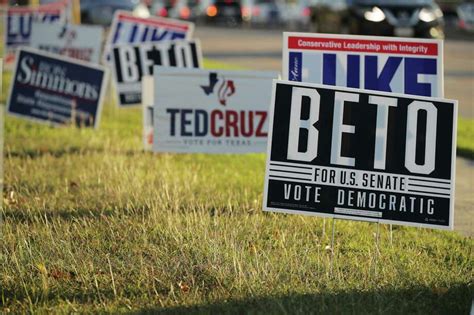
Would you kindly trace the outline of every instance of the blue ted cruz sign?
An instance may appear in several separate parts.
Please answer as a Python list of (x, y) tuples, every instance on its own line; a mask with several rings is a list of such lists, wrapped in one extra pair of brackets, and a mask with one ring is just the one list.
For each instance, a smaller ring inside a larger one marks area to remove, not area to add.
[(286, 80), (373, 90), (423, 96), (443, 97), (443, 42), (439, 40), (358, 36), (300, 33), (284, 33), (283, 50), (283, 66), (282, 77)]
[(80, 127), (97, 127), (100, 119), (100, 114), (106, 87), (108, 72), (105, 68), (62, 56), (52, 54), (29, 48), (22, 48), (17, 51), (16, 62), (8, 101), (7, 110), (9, 114), (45, 123), (56, 125), (65, 125), (74, 124)]

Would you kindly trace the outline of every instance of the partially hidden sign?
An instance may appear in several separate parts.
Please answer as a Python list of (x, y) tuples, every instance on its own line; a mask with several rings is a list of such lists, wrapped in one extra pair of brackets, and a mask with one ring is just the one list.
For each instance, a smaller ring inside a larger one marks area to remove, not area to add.
[(401, 38), (324, 34), (298, 33), (284, 33), (283, 44), (283, 65), (282, 78), (286, 80), (382, 91), (423, 96), (443, 97), (443, 44), (442, 40)]
[(79, 127), (97, 127), (100, 119), (100, 114), (104, 96), (108, 73), (105, 68), (73, 59), (29, 48), (22, 48), (17, 51), (16, 62), (8, 101), (7, 110), (9, 114), (40, 122), (56, 125), (75, 125)]
[(31, 47), (57, 54), (93, 63), (99, 64), (100, 59), (103, 34), (103, 28), (100, 26), (51, 23), (33, 22), (31, 37)]
[(239, 153), (264, 152), (266, 147), (268, 128), (268, 104), (270, 103), (272, 79), (277, 77), (277, 73), (272, 72), (242, 71), (229, 71), (173, 68), (160, 67), (156, 66), (154, 70), (154, 119), (153, 152), (202, 153)]
[(4, 25), (5, 32), (4, 39), (4, 46), (6, 58), (5, 63), (10, 64), (14, 63), (15, 51), (19, 46), (30, 46), (31, 35), (33, 22), (51, 23), (64, 22), (66, 18), (66, 8), (65, 3), (59, 2), (58, 3), (48, 4), (37, 6), (15, 6), (7, 8)]
[(135, 17), (131, 12), (123, 11), (116, 11), (105, 46), (103, 60), (105, 62), (109, 62), (111, 46), (121, 44), (138, 44), (148, 42), (156, 42), (181, 39), (191, 39), (194, 29), (194, 24), (192, 23), (173, 19), (158, 17), (143, 18)]
[(153, 117), (154, 95), (154, 84), (153, 75), (142, 77), (142, 95), (143, 127), (143, 143), (145, 151), (152, 151), (153, 139), (153, 134), (154, 126), (153, 122), (154, 116)]
[(141, 104), (142, 82), (142, 77), (153, 74), (153, 67), (157, 65), (173, 67), (198, 68), (202, 68), (202, 55), (199, 40), (193, 40), (189, 41), (183, 40), (177, 40), (154, 43), (148, 43), (129, 45), (120, 45), (112, 47), (112, 64), (114, 81), (118, 95), (119, 103), (122, 106), (137, 105)]
[(273, 89), (263, 208), (267, 211), (302, 214), (445, 229), (453, 229), (457, 111), (457, 101), (346, 88), (287, 81), (274, 81)]

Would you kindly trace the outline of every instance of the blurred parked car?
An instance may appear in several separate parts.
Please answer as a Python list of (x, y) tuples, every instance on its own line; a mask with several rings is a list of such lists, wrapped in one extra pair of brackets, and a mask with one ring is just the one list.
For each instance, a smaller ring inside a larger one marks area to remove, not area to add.
[(242, 8), (240, 0), (201, 0), (199, 5), (200, 11), (198, 18), (198, 22), (224, 24), (233, 26), (236, 25), (240, 25), (242, 22)]
[(459, 20), (458, 24), (460, 29), (470, 32), (474, 32), (474, 1), (469, 1), (471, 2), (466, 2), (458, 6), (457, 11), (459, 19)]
[(176, 0), (174, 4), (168, 9), (168, 17), (172, 18), (185, 20), (196, 21), (202, 13), (202, 9), (200, 0)]
[(308, 30), (310, 26), (311, 20), (311, 4), (310, 0), (300, 0), (296, 1), (288, 1), (284, 10), (285, 14), (283, 15), (287, 29), (294, 30)]
[(286, 12), (286, 7), (285, 3), (281, 0), (245, 0), (242, 5), (242, 17), (244, 21), (250, 25), (268, 26), (281, 25), (284, 21), (284, 15)]
[(96, 24), (105, 26), (109, 26), (113, 20), (113, 16), (116, 10), (121, 10), (132, 11), (137, 17), (149, 17), (150, 15), (149, 11), (146, 5), (139, 0), (103, 0), (99, 1), (95, 0), (80, 0), (81, 18), (82, 23), (87, 24)]
[(149, 7), (150, 7), (150, 13), (153, 15), (161, 17), (168, 17), (170, 16), (170, 12), (176, 4), (176, 0), (156, 0), (152, 1)]
[(353, 0), (349, 1), (335, 0), (320, 0), (312, 8), (312, 25), (313, 29), (322, 32), (347, 33), (365, 35), (394, 36), (432, 38), (444, 38), (444, 25), (443, 14), (437, 4), (432, 0)]

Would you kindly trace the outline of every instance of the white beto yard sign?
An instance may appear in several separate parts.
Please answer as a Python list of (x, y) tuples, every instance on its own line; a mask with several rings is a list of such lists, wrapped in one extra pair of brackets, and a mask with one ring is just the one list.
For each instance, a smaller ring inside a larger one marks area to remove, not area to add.
[(283, 37), (283, 65), (282, 78), (286, 80), (365, 89), (414, 95), (444, 97), (443, 72), (443, 42), (439, 40), (383, 37), (323, 34), (297, 33), (285, 33)]
[(271, 97), (271, 87), (272, 79), (277, 77), (277, 73), (272, 72), (240, 71), (230, 71), (172, 68), (161, 67), (155, 66), (154, 71), (154, 124), (153, 151), (160, 152), (195, 153), (239, 153), (264, 152), (266, 147), (268, 127), (268, 107)]
[(447, 229), (453, 229), (457, 111), (457, 101), (441, 99), (286, 81), (274, 81), (273, 88), (263, 208), (268, 211), (326, 216), (340, 218)]
[(123, 44), (138, 44), (148, 42), (156, 42), (181, 39), (191, 39), (194, 29), (194, 24), (189, 22), (159, 17), (142, 18), (136, 17), (130, 12), (124, 11), (116, 11), (105, 46), (104, 51), (103, 61), (107, 63), (110, 59), (109, 53), (112, 45)]
[(142, 77), (147, 76), (152, 74), (154, 65), (190, 68), (201, 68), (202, 64), (202, 55), (199, 40), (193, 40), (189, 41), (184, 40), (168, 41), (156, 43), (148, 43), (129, 45), (120, 45), (112, 47), (112, 64), (114, 80), (118, 97), (120, 106), (140, 105), (142, 101), (141, 97), (142, 89)]
[(103, 28), (100, 26), (82, 25), (78, 25), (55, 23), (51, 23), (33, 22), (31, 37), (31, 47), (57, 54), (81, 60), (98, 64), (100, 60), (101, 49), (103, 33)]

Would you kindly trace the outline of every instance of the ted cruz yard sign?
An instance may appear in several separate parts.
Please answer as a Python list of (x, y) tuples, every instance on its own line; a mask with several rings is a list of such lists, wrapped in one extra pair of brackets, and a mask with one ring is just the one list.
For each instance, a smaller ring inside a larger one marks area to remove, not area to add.
[(277, 73), (272, 72), (242, 71), (229, 71), (174, 68), (154, 66), (154, 119), (153, 152), (202, 153), (241, 153), (264, 152), (266, 147), (268, 127), (268, 107), (271, 97), (271, 80), (277, 77)]
[(443, 97), (443, 42), (439, 40), (358, 36), (325, 34), (293, 33), (284, 33), (283, 46), (283, 79), (294, 81), (365, 89), (415, 95), (426, 96)]
[(124, 11), (116, 11), (104, 50), (103, 62), (108, 62), (110, 57), (109, 55), (112, 45), (125, 44), (136, 44), (148, 42), (156, 42), (181, 39), (191, 39), (194, 28), (194, 23), (159, 17), (142, 18), (136, 17), (130, 12)]
[(183, 40), (167, 41), (156, 43), (147, 43), (131, 45), (120, 45), (112, 47), (112, 65), (116, 89), (118, 94), (119, 104), (122, 106), (137, 105), (141, 104), (142, 82), (142, 77), (147, 76), (152, 74), (154, 65), (190, 68), (200, 68), (202, 64), (202, 55), (199, 40), (193, 40), (189, 41)]
[(9, 96), (7, 109), (10, 114), (37, 121), (56, 125), (75, 124), (80, 127), (94, 127), (98, 126), (108, 72), (105, 68), (74, 59), (29, 48), (22, 48), (17, 51), (15, 68)]
[(449, 100), (372, 91), (275, 80), (273, 87), (273, 98), (270, 111), (270, 124), (263, 210), (279, 212), (306, 214), (436, 228), (452, 229), (453, 221), (457, 102)]

